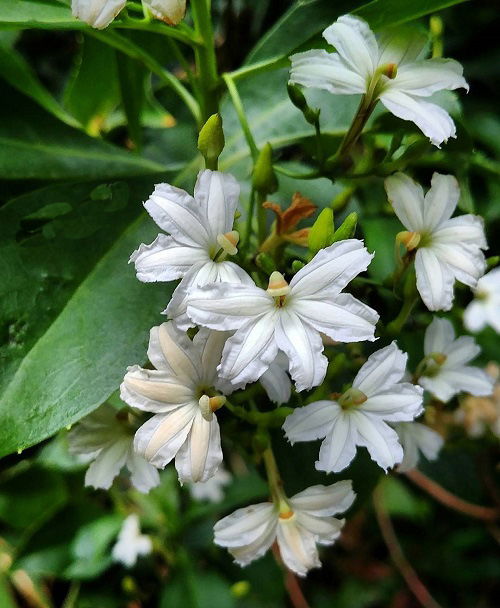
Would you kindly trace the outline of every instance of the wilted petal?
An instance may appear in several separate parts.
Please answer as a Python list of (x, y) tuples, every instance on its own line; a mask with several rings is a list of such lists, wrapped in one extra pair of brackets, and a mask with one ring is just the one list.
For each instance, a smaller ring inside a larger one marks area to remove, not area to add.
[(290, 500), (293, 507), (314, 516), (319, 517), (331, 516), (346, 511), (352, 504), (356, 496), (352, 489), (352, 480), (343, 480), (328, 486), (320, 485), (312, 486), (294, 495)]
[(345, 15), (340, 17), (335, 23), (330, 26), (323, 32), (323, 36), (329, 44), (335, 47), (340, 56), (349, 66), (354, 71), (358, 73), (365, 79), (371, 78), (376, 68), (378, 62), (379, 52), (377, 42), (373, 33), (365, 21), (356, 17), (349, 15)]
[(456, 129), (453, 121), (449, 115), (444, 109), (437, 105), (432, 103), (426, 102), (402, 92), (394, 89), (389, 89), (382, 94), (380, 99), (385, 107), (393, 114), (402, 119), (414, 122), (419, 129), (426, 135), (435, 146), (439, 147), (442, 143), (447, 141), (450, 137), (454, 138), (456, 134)]
[(209, 259), (206, 249), (191, 245), (187, 246), (178, 243), (170, 236), (161, 234), (149, 245), (141, 244), (139, 248), (131, 255), (130, 262), (134, 262), (138, 279), (144, 282), (171, 281), (180, 278), (185, 275), (192, 265), (205, 262)]
[(424, 226), (424, 219), (423, 215), (424, 203), (424, 194), (421, 186), (416, 182), (401, 171), (385, 179), (385, 187), (388, 198), (397, 216), (401, 222), (408, 230), (417, 232), (422, 230)]
[(223, 456), (220, 443), (220, 434), (219, 425), (216, 417), (214, 416), (211, 421), (207, 421), (202, 415), (201, 411), (198, 411), (193, 421), (190, 432), (185, 442), (179, 450), (176, 456), (175, 463), (180, 483), (205, 481), (214, 475), (217, 469), (223, 460)]
[(402, 461), (403, 457), (403, 451), (398, 439), (397, 433), (382, 420), (375, 416), (356, 411), (352, 411), (351, 413), (358, 432), (357, 444), (366, 447), (372, 459), (382, 468), (387, 472), (387, 469)]
[(460, 195), (460, 190), (459, 185), (455, 177), (451, 175), (442, 175), (438, 173), (434, 173), (431, 180), (431, 187), (426, 194), (424, 200), (424, 221), (426, 229), (432, 231), (442, 223), (450, 218), (456, 208)]
[(391, 87), (410, 94), (418, 96), (429, 96), (438, 91), (443, 90), (453, 90), (459, 88), (464, 88), (468, 91), (469, 87), (463, 76), (463, 69), (462, 65), (453, 59), (437, 58), (433, 58), (427, 60), (417, 61), (398, 66), (397, 76), (391, 83)]
[(384, 390), (400, 381), (405, 373), (408, 355), (400, 350), (394, 341), (390, 345), (375, 352), (369, 356), (367, 360), (361, 368), (353, 381), (353, 386), (369, 396), (377, 392)]
[(431, 248), (424, 247), (417, 250), (415, 261), (415, 266), (417, 281), (417, 288), (423, 301), (429, 310), (433, 311), (440, 310), (450, 310), (452, 305), (453, 297), (453, 287), (455, 278), (453, 273), (448, 266), (441, 262)]
[(351, 94), (364, 93), (366, 89), (366, 80), (357, 72), (349, 68), (340, 58), (338, 54), (328, 53), (324, 50), (312, 50), (295, 54), (290, 57), (291, 63), (290, 82), (302, 85), (307, 87), (324, 89), (334, 94)]

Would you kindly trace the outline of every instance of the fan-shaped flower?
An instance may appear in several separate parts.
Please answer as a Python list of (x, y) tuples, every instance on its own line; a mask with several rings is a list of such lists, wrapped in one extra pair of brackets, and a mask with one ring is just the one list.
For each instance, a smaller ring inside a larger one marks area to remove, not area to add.
[(411, 252), (416, 248), (415, 263), (418, 290), (428, 310), (450, 310), (452, 305), (454, 281), (456, 279), (474, 289), (485, 270), (485, 259), (482, 250), (487, 248), (482, 218), (468, 214), (450, 219), (456, 207), (460, 195), (458, 183), (453, 176), (434, 173), (431, 182), (431, 187), (425, 196), (420, 185), (403, 173), (397, 173), (384, 180), (387, 194), (396, 214), (408, 231), (398, 234), (398, 238)]
[(139, 519), (136, 514), (130, 514), (124, 521), (121, 529), (119, 533), (117, 542), (113, 547), (112, 552), (112, 556), (115, 561), (120, 562), (125, 566), (129, 568), (135, 565), (139, 556), (149, 555), (152, 551), (152, 542), (150, 536), (141, 534), (140, 530)]
[(397, 434), (387, 423), (412, 420), (422, 412), (422, 388), (401, 381), (405, 372), (407, 357), (394, 343), (373, 353), (359, 371), (354, 380), (351, 388), (334, 400), (321, 400), (297, 409), (287, 417), (283, 425), (285, 434), (292, 444), (298, 441), (308, 441), (324, 438), (316, 465), (317, 470), (338, 472), (347, 467), (355, 456), (357, 445), (366, 447), (371, 457), (375, 461), (385, 470), (402, 461), (403, 453)]
[(81, 420), (68, 434), (69, 449), (72, 454), (81, 458), (87, 462), (91, 462), (85, 476), (85, 485), (103, 489), (110, 489), (114, 479), (120, 472), (123, 467), (127, 468), (131, 475), (131, 483), (138, 490), (145, 493), (159, 484), (159, 475), (157, 469), (133, 451), (133, 432), (120, 412), (110, 405), (105, 404)]
[(402, 119), (412, 121), (437, 146), (450, 137), (455, 137), (456, 130), (453, 121), (445, 110), (438, 105), (422, 100), (438, 91), (469, 88), (462, 75), (462, 66), (454, 60), (437, 58), (424, 60), (425, 40), (412, 36), (393, 35), (384, 37), (378, 41), (366, 22), (359, 18), (345, 14), (324, 31), (323, 35), (327, 42), (336, 48), (337, 53), (329, 53), (324, 50), (312, 50), (290, 56), (292, 63), (290, 81), (308, 87), (325, 89), (335, 94), (365, 94), (369, 105), (379, 100), (392, 113)]
[(441, 401), (447, 402), (455, 395), (463, 391), (475, 396), (485, 396), (492, 394), (494, 381), (484, 370), (466, 365), (480, 353), (480, 348), (471, 336), (462, 336), (456, 339), (453, 325), (446, 319), (435, 317), (425, 332), (424, 349), (425, 358), (419, 366), (419, 384)]
[(436, 460), (444, 442), (442, 436), (432, 429), (423, 424), (416, 422), (400, 422), (392, 425), (398, 435), (404, 454), (403, 459), (396, 469), (400, 472), (405, 472), (413, 469), (417, 467), (420, 457), (420, 451), (429, 460)]
[(305, 576), (310, 568), (321, 567), (316, 544), (329, 545), (333, 544), (340, 534), (344, 521), (332, 516), (348, 509), (355, 499), (351, 481), (341, 481), (329, 486), (318, 485), (310, 487), (290, 498), (282, 497), (280, 504), (266, 502), (239, 509), (214, 525), (214, 541), (217, 545), (226, 547), (239, 565), (244, 566), (265, 554), (276, 539), (285, 565), (300, 576)]
[(182, 280), (175, 290), (165, 312), (180, 328), (187, 329), (191, 324), (185, 314), (188, 292), (194, 287), (220, 281), (231, 283), (252, 283), (247, 274), (237, 264), (226, 260), (226, 256), (237, 254), (238, 233), (232, 230), (239, 194), (239, 185), (232, 175), (217, 171), (205, 170), (199, 173), (194, 192), (194, 199), (185, 191), (165, 183), (157, 185), (152, 195), (145, 203), (145, 208), (158, 225), (170, 235), (160, 234), (150, 246), (142, 244), (131, 256), (130, 261), (135, 263), (137, 278), (145, 282)]
[(477, 332), (483, 329), (486, 325), (490, 325), (497, 333), (500, 333), (500, 268), (496, 268), (483, 276), (478, 281), (474, 293), (474, 300), (467, 307), (464, 312), (464, 325), (470, 331)]
[(372, 257), (358, 240), (353, 239), (336, 243), (322, 250), (294, 276), (289, 285), (278, 271), (270, 276), (268, 290), (261, 289), (253, 283), (239, 284), (220, 283), (208, 285), (193, 291), (188, 301), (188, 314), (195, 323), (218, 330), (237, 330), (225, 345), (219, 370), (222, 377), (227, 379), (237, 388), (257, 379), (265, 372), (280, 350), (289, 358), (289, 370), (298, 390), (308, 389), (321, 383), (326, 373), (327, 359), (322, 353), (323, 347), (320, 331), (336, 341), (348, 342), (374, 339), (374, 331), (378, 316), (375, 311), (350, 295), (341, 292), (351, 279), (366, 269)]

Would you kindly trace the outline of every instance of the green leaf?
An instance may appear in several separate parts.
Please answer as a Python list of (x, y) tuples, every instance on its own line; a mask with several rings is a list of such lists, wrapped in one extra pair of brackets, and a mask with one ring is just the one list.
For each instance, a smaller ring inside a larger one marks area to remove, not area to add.
[(21, 54), (9, 45), (0, 42), (0, 76), (4, 78), (9, 84), (30, 97), (42, 107), (60, 120), (73, 127), (80, 127), (79, 122), (72, 115), (65, 111), (41, 83)]
[(17, 608), (17, 604), (15, 603), (13, 595), (7, 579), (2, 572), (0, 576), (0, 605), (3, 608)]
[(394, 250), (395, 236), (401, 229), (401, 225), (397, 219), (393, 218), (380, 218), (365, 218), (360, 220), (368, 250), (376, 253), (368, 268), (369, 274), (376, 280), (382, 281), (394, 271), (395, 267), (395, 255)]
[[(92, 200), (93, 184), (52, 186), (13, 200), (0, 210), (0, 233), (2, 237), (0, 284), (2, 303), (1, 325), (3, 332), (0, 413), (0, 454), (6, 454), (37, 442), (77, 420), (103, 402), (118, 386), (127, 365), (144, 361), (149, 328), (162, 320), (159, 314), (168, 301), (174, 284), (148, 286), (137, 281), (133, 268), (126, 263), (130, 254), (142, 242), (150, 242), (159, 230), (142, 211), (141, 203), (153, 187), (149, 181), (142, 185), (118, 183), (111, 186), (112, 198)], [(57, 202), (64, 202), (72, 206), (71, 212), (50, 220), (33, 220), (33, 210)]]
[(195, 573), (191, 571), (184, 571), (168, 582), (161, 597), (160, 608), (169, 608), (173, 606), (185, 606), (188, 608), (213, 608), (215, 605), (218, 608), (233, 608), (236, 604), (236, 600), (231, 594), (229, 582), (221, 577), (219, 574), (198, 571)]
[(85, 28), (85, 24), (74, 19), (71, 13), (70, 7), (54, 0), (0, 0), (0, 29), (21, 28), (63, 28), (70, 27), (75, 29)]
[(118, 63), (118, 71), (122, 103), (127, 120), (127, 129), (130, 138), (137, 148), (141, 148), (143, 135), (141, 121), (141, 115), (145, 100), (145, 81), (147, 74), (142, 66), (135, 60), (127, 56), (121, 54)]
[(367, 20), (372, 28), (376, 29), (401, 24), (441, 10), (451, 6), (465, 2), (467, 0), (413, 0), (410, 2), (401, 2), (401, 0), (375, 0), (352, 12)]
[(77, 130), (65, 125), (39, 108), (34, 103), (8, 87), (2, 90), (2, 120), (0, 126), (0, 179), (107, 179), (115, 177), (129, 177), (164, 172), (165, 167), (157, 163), (125, 151), (101, 140), (94, 139)]

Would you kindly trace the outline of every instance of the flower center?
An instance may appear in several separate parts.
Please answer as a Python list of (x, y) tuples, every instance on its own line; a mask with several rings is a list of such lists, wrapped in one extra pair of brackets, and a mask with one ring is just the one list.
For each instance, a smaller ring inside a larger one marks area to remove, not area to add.
[(370, 80), (367, 92), (367, 97), (370, 99), (377, 99), (386, 87), (388, 80), (393, 80), (397, 75), (398, 67), (396, 63), (387, 63), (379, 66)]
[(287, 501), (283, 499), (281, 499), (278, 506), (279, 512), (279, 519), (284, 520), (288, 520), (294, 517), (294, 512)]
[(274, 299), (277, 307), (281, 308), (285, 305), (286, 297), (289, 293), (290, 289), (288, 283), (284, 278), (282, 274), (277, 271), (273, 271), (269, 279), (267, 291)]
[(446, 354), (440, 353), (429, 353), (421, 362), (417, 368), (417, 372), (419, 373), (419, 376), (423, 376), (432, 377), (437, 375), (441, 367), (445, 362), (447, 358)]
[(213, 413), (219, 409), (224, 405), (226, 401), (226, 397), (223, 395), (216, 395), (211, 397), (206, 394), (202, 394), (198, 401), (199, 405), (202, 415), (205, 420), (210, 421), (213, 419)]
[(214, 254), (213, 261), (223, 262), (227, 255), (236, 255), (238, 251), (237, 246), (240, 237), (238, 231), (234, 230), (223, 234), (219, 234), (216, 239), (217, 243), (220, 247)]
[(354, 387), (352, 387), (344, 392), (338, 400), (340, 407), (344, 409), (349, 409), (360, 405), (367, 401), (367, 396), (360, 390)]

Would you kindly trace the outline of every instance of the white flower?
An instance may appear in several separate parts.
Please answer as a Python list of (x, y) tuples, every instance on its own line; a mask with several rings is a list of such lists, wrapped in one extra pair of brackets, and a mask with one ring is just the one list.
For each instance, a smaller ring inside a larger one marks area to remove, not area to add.
[(468, 214), (450, 219), (456, 207), (460, 195), (458, 183), (453, 176), (433, 173), (430, 190), (424, 195), (421, 186), (403, 173), (397, 173), (384, 180), (387, 194), (397, 216), (409, 232), (399, 233), (398, 238), (410, 250), (416, 249), (415, 266), (417, 281), (417, 288), (428, 310), (450, 310), (452, 305), (454, 281), (456, 279), (472, 288), (476, 287), (477, 281), (485, 271), (485, 258), (481, 249), (487, 249), (482, 218)]
[(378, 463), (385, 471), (403, 459), (403, 452), (396, 433), (386, 422), (411, 421), (422, 412), (422, 388), (401, 381), (405, 372), (407, 357), (394, 343), (373, 353), (359, 371), (354, 380), (352, 386), (337, 400), (321, 400), (297, 409), (287, 417), (283, 425), (285, 434), (292, 444), (298, 441), (308, 441), (324, 438), (316, 465), (317, 470), (338, 472), (347, 467), (355, 456), (357, 445), (366, 447), (372, 459)]
[(466, 365), (480, 353), (480, 348), (472, 337), (464, 335), (455, 340), (455, 334), (452, 323), (444, 318), (435, 317), (425, 332), (424, 349), (425, 358), (420, 365), (422, 369), (418, 383), (438, 399), (444, 402), (448, 401), (455, 395), (463, 391), (475, 396), (484, 396), (492, 394), (494, 381), (485, 371), (478, 368)]
[(105, 404), (79, 422), (70, 432), (68, 436), (70, 453), (84, 458), (86, 462), (93, 461), (86, 472), (85, 485), (103, 489), (109, 489), (114, 479), (124, 466), (131, 472), (131, 484), (141, 492), (147, 493), (152, 488), (158, 485), (160, 480), (157, 469), (133, 451), (133, 435), (121, 419), (118, 411), (110, 405)]
[(364, 94), (372, 104), (379, 99), (388, 111), (402, 119), (412, 121), (438, 147), (450, 137), (455, 137), (456, 130), (453, 121), (445, 110), (435, 104), (422, 100), (440, 90), (453, 90), (459, 88), (469, 88), (462, 75), (463, 69), (459, 63), (451, 59), (434, 58), (426, 60), (422, 59), (426, 41), (410, 36), (403, 38), (397, 35), (383, 39), (379, 43), (364, 20), (345, 14), (324, 31), (323, 35), (327, 42), (336, 48), (337, 53), (329, 53), (324, 50), (313, 50), (291, 56), (292, 64), (290, 82), (310, 87), (324, 89), (335, 94)]
[(218, 503), (222, 501), (224, 497), (224, 487), (231, 483), (232, 477), (230, 473), (222, 466), (220, 466), (215, 475), (206, 481), (189, 484), (189, 492), (194, 499), (200, 501), (206, 500), (213, 503)]
[(146, 5), (154, 16), (159, 19), (166, 21), (169, 25), (176, 25), (183, 19), (186, 9), (186, 0), (143, 0), (144, 5)]
[(341, 292), (351, 279), (366, 269), (372, 257), (363, 246), (361, 241), (352, 239), (336, 243), (322, 250), (294, 276), (289, 285), (280, 273), (272, 272), (267, 291), (253, 284), (240, 284), (216, 283), (193, 291), (188, 301), (188, 314), (195, 323), (219, 330), (237, 330), (225, 344), (219, 374), (230, 381), (234, 387), (240, 387), (262, 376), (281, 349), (289, 358), (289, 371), (299, 391), (321, 384), (326, 372), (327, 358), (322, 354), (323, 346), (320, 331), (336, 341), (347, 342), (374, 339), (374, 331), (378, 316), (375, 311), (350, 295)]
[(427, 460), (436, 460), (443, 445), (444, 441), (441, 435), (432, 429), (423, 424), (415, 422), (400, 422), (392, 426), (397, 432), (401, 444), (403, 448), (404, 456), (402, 461), (397, 468), (399, 472), (405, 472), (416, 468), (419, 461), (419, 452), (423, 453)]
[(135, 450), (154, 465), (162, 468), (174, 458), (180, 481), (205, 481), (215, 473), (222, 460), (219, 425), (213, 412), (224, 404), (225, 397), (213, 389), (222, 386), (217, 377), (216, 367), (219, 363), (226, 334), (203, 329), (198, 332), (192, 342), (184, 333), (177, 330), (171, 321), (151, 329), (148, 356), (155, 369), (149, 370), (134, 366), (129, 368), (120, 389), (122, 399), (131, 406), (155, 414), (137, 430), (135, 438)]
[(282, 351), (279, 351), (276, 359), (272, 362), (267, 370), (259, 379), (259, 381), (265, 390), (270, 400), (278, 404), (286, 403), (290, 400), (291, 392), (291, 382), (287, 373), (288, 367), (288, 359)]
[(464, 311), (464, 325), (469, 331), (478, 332), (488, 324), (498, 333), (500, 333), (500, 268), (496, 268), (479, 279), (474, 290), (475, 298)]
[(179, 328), (187, 329), (191, 324), (185, 314), (187, 293), (194, 287), (220, 281), (231, 283), (251, 282), (246, 272), (234, 263), (225, 260), (226, 256), (237, 254), (238, 233), (232, 230), (239, 194), (239, 186), (232, 175), (216, 171), (204, 170), (199, 173), (194, 192), (194, 198), (184, 191), (168, 184), (159, 184), (145, 204), (145, 208), (158, 225), (171, 235), (160, 234), (151, 245), (141, 244), (129, 259), (135, 263), (138, 279), (144, 282), (182, 280), (174, 292), (172, 298), (165, 311), (175, 321)]
[(97, 29), (103, 29), (107, 27), (124, 7), (127, 0), (72, 0), (71, 6), (73, 16), (82, 21)]
[(152, 543), (151, 538), (147, 535), (142, 535), (140, 532), (139, 520), (137, 514), (130, 514), (124, 521), (121, 529), (119, 533), (117, 543), (113, 546), (112, 555), (114, 561), (120, 562), (128, 568), (134, 566), (139, 556), (149, 555), (152, 551)]
[(318, 485), (310, 487), (287, 500), (284, 496), (279, 505), (267, 502), (239, 509), (214, 525), (214, 544), (226, 547), (239, 565), (244, 566), (265, 554), (276, 538), (284, 564), (300, 576), (305, 576), (308, 570), (320, 566), (316, 544), (331, 545), (339, 537), (344, 521), (331, 516), (349, 509), (355, 497), (351, 481), (341, 481), (329, 486)]

